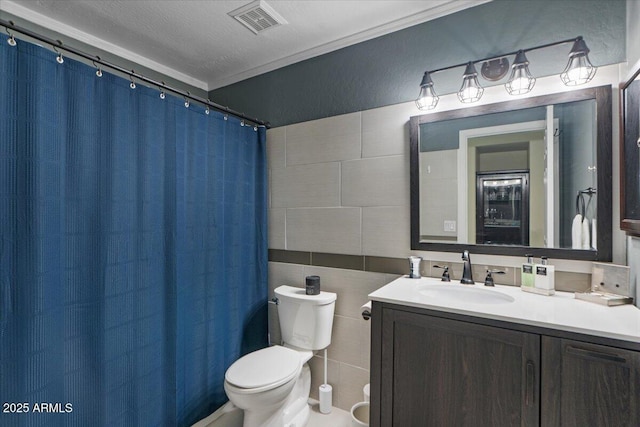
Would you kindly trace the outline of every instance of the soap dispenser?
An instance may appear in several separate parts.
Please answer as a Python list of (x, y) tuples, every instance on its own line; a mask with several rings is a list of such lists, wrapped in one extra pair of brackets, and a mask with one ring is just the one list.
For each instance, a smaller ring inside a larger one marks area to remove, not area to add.
[(555, 292), (555, 268), (553, 265), (549, 265), (547, 257), (543, 256), (540, 264), (536, 264), (535, 273), (535, 292), (540, 294), (547, 295), (553, 295)]
[(521, 283), (521, 290), (528, 292), (535, 292), (535, 276), (533, 260), (533, 255), (527, 254), (527, 262), (522, 264)]

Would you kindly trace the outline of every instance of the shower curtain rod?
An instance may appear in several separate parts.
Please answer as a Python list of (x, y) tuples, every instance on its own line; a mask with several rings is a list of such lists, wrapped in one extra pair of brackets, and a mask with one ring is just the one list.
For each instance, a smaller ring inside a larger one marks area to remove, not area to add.
[(193, 95), (189, 92), (168, 85), (162, 81), (158, 81), (147, 77), (132, 70), (128, 70), (116, 64), (104, 60), (97, 56), (93, 56), (75, 48), (63, 45), (62, 41), (52, 39), (16, 25), (13, 21), (6, 21), (0, 18), (0, 26), (7, 28), (7, 34), (9, 29), (16, 32), (49, 45), (55, 50), (63, 50), (72, 54), (90, 61), (95, 65), (99, 64), (106, 68), (108, 68), (158, 88), (181, 96), (223, 113), (232, 115), (253, 124), (270, 128), (270, 123), (256, 118), (252, 118), (233, 110), (228, 107), (220, 105), (209, 100)]

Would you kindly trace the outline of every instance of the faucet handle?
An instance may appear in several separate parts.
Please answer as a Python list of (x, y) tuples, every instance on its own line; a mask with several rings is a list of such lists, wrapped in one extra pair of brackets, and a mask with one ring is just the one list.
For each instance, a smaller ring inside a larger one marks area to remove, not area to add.
[(493, 270), (487, 269), (487, 275), (485, 279), (484, 285), (487, 286), (491, 286), (491, 287), (495, 286), (494, 281), (492, 274), (505, 274), (505, 271), (494, 269)]
[(432, 267), (436, 268), (443, 269), (443, 271), (441, 281), (446, 282), (450, 282), (451, 280), (449, 272), (449, 267), (447, 266), (441, 266), (435, 265)]

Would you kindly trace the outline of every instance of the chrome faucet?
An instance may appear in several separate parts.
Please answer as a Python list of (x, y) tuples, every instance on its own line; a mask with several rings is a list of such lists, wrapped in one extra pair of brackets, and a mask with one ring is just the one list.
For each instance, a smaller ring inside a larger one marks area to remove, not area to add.
[(462, 254), (463, 266), (463, 273), (462, 277), (460, 281), (461, 284), (473, 284), (475, 283), (473, 279), (471, 262), (469, 252), (468, 250), (464, 250)]

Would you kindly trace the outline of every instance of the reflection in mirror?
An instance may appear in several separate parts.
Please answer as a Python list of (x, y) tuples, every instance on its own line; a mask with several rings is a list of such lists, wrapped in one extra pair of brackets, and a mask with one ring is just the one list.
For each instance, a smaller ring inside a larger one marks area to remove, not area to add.
[[(503, 103), (412, 118), (412, 248), (430, 250), (461, 250), (460, 245), (474, 245), (474, 252), (497, 253), (512, 253), (513, 248), (542, 248), (548, 256), (590, 259), (601, 259), (610, 250), (611, 206), (610, 161), (610, 88), (596, 88), (609, 95), (608, 113), (605, 102), (599, 103), (594, 89)], [(549, 248), (565, 250), (551, 256)], [(610, 247), (599, 251), (600, 242)], [(608, 127), (608, 137), (601, 127)], [(608, 114), (609, 124), (598, 122), (605, 121)]]

